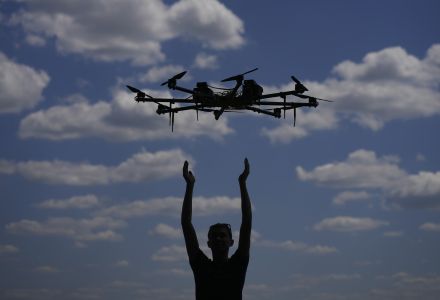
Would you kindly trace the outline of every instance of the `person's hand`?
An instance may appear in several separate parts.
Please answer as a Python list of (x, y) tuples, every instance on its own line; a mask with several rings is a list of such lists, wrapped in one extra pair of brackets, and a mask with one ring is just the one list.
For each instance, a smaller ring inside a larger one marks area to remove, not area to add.
[(192, 186), (195, 182), (195, 178), (191, 171), (188, 171), (188, 163), (186, 160), (183, 166), (183, 176), (187, 184), (192, 184)]
[(245, 158), (244, 163), (244, 169), (242, 173), (240, 174), (239, 178), (239, 182), (241, 183), (245, 183), (249, 174), (249, 163), (247, 158)]

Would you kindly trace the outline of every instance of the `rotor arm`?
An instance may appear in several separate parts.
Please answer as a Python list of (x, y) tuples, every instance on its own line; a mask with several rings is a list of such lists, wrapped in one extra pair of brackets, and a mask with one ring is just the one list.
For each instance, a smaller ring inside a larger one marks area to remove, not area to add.
[(274, 110), (274, 112), (250, 106), (246, 106), (245, 108), (247, 109), (255, 112), (264, 114), (268, 115), (278, 118), (282, 117), (281, 116), (281, 112), (280, 110), (276, 112)]
[(180, 87), (176, 85), (177, 86), (172, 87), (173, 90), (176, 90), (191, 94), (193, 95), (194, 93), (194, 91), (186, 88)]
[(136, 101), (141, 102), (150, 102), (158, 104), (161, 103), (173, 103), (171, 104), (178, 103), (193, 103), (195, 102), (191, 99), (173, 98), (141, 98), (137, 99), (135, 98)]
[(260, 96), (259, 95), (259, 99), (265, 99), (279, 97), (283, 98), (289, 95), (292, 95), (300, 98), (307, 99), (309, 96), (304, 95), (300, 94), (293, 90), (292, 91), (278, 92), (276, 93), (264, 94)]
[(159, 114), (172, 113), (176, 113), (182, 111), (194, 109), (199, 109), (203, 108), (203, 105), (192, 105), (188, 106), (174, 108), (166, 107), (166, 106), (161, 108), (161, 109), (156, 112)]

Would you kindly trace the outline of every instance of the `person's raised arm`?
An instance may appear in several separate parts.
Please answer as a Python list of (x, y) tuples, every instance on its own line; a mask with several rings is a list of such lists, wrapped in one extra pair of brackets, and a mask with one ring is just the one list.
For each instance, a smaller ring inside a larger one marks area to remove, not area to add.
[(181, 220), (181, 224), (184, 236), (187, 252), (190, 260), (194, 258), (199, 248), (199, 244), (195, 230), (192, 224), (192, 198), (195, 179), (191, 171), (188, 171), (188, 163), (186, 160), (183, 167), (183, 176), (186, 182), (186, 190), (184, 199), (182, 207)]
[(251, 238), (252, 220), (252, 212), (250, 198), (247, 190), (246, 181), (249, 174), (249, 163), (246, 157), (244, 164), (244, 169), (239, 178), (239, 182), (241, 197), (242, 222), (240, 229), (239, 243), (237, 251), (244, 256), (248, 256), (249, 254)]

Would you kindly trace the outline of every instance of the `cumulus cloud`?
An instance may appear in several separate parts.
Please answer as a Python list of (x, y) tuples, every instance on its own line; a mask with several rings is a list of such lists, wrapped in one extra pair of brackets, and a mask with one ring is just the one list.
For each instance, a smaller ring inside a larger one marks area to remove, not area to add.
[(299, 241), (294, 241), (290, 240), (282, 241), (262, 240), (257, 242), (257, 245), (265, 247), (268, 247), (277, 249), (281, 249), (286, 251), (299, 252), (310, 254), (319, 255), (324, 255), (333, 254), (338, 252), (337, 248), (332, 246), (318, 245), (310, 245), (306, 243)]
[(407, 176), (404, 181), (399, 186), (394, 188), (391, 194), (401, 197), (411, 197), (432, 196), (436, 196), (440, 195), (440, 172), (430, 172), (422, 171), (417, 174)]
[(0, 160), (0, 174), (4, 174), (8, 175), (12, 174), (16, 172), (16, 166), (13, 162), (5, 160)]
[(306, 171), (300, 166), (295, 169), (300, 180), (312, 180), (317, 183), (330, 186), (348, 188), (388, 188), (406, 176), (406, 172), (401, 169), (396, 165), (394, 157), (377, 157), (376, 152), (360, 149), (349, 154), (346, 161), (329, 163), (317, 167), (311, 171)]
[(6, 225), (6, 230), (11, 233), (18, 234), (28, 234), (42, 236), (60, 236), (73, 239), (76, 242), (77, 246), (84, 246), (84, 242), (97, 241), (120, 241), (124, 238), (114, 230), (126, 227), (126, 222), (108, 217), (96, 217), (88, 219), (75, 219), (68, 217), (58, 217), (56, 218), (50, 218), (46, 221), (42, 222), (33, 220), (24, 219), (17, 222), (13, 222)]
[(198, 53), (196, 57), (195, 56), (194, 65), (195, 67), (201, 69), (214, 69), (218, 68), (217, 56), (206, 54), (208, 53), (200, 52), (202, 53)]
[(306, 137), (314, 131), (321, 130), (328, 130), (336, 128), (338, 125), (338, 119), (335, 112), (333, 110), (326, 108), (309, 111), (305, 110), (308, 108), (303, 109), (299, 108), (297, 112), (296, 126), (293, 126), (293, 118), (286, 113), (286, 121), (280, 121), (283, 122), (279, 126), (272, 128), (263, 127), (261, 131), (261, 135), (267, 137), (271, 143), (288, 143), (292, 141)]
[[(149, 69), (147, 73), (144, 74), (139, 77), (139, 81), (142, 82), (155, 83), (165, 81), (175, 75), (185, 70), (184, 69), (183, 67), (178, 65), (167, 65), (160, 67), (156, 66)], [(182, 78), (182, 80), (186, 80), (190, 77), (186, 76)]]
[[(434, 172), (422, 171), (416, 174), (409, 174), (398, 166), (399, 160), (397, 156), (388, 156), (378, 157), (374, 151), (361, 149), (350, 153), (345, 161), (328, 163), (317, 167), (310, 171), (306, 170), (300, 166), (295, 169), (299, 180), (312, 181), (318, 184), (335, 188), (364, 189), (374, 189), (382, 192), (388, 203), (395, 207), (440, 208), (439, 195), (440, 197), (440, 172)], [(341, 201), (351, 197), (364, 198), (368, 196), (361, 191), (353, 191), (351, 195), (342, 193), (335, 198)]]
[(41, 208), (52, 209), (67, 209), (71, 208), (84, 209), (94, 207), (99, 205), (99, 199), (94, 195), (89, 194), (89, 195), (80, 196), (76, 196), (65, 199), (52, 199), (46, 200), (37, 205)]
[(426, 231), (436, 232), (440, 232), (440, 223), (436, 223), (428, 222), (421, 225), (420, 225), (419, 229)]
[(136, 65), (145, 65), (159, 62), (164, 60), (165, 56), (161, 48), (163, 42), (176, 38), (200, 41), (204, 46), (216, 49), (224, 49), (237, 48), (244, 44), (244, 26), (242, 21), (230, 10), (216, 0), (203, 1), (191, 0), (180, 0), (171, 5), (167, 5), (161, 0), (152, 0), (148, 1), (136, 0), (125, 1), (107, 0), (82, 1), (78, 0), (66, 2), (58, 1), (40, 0), (36, 1), (22, 1), (27, 4), (19, 11), (10, 16), (10, 24), (20, 25), (31, 38), (27, 40), (41, 45), (45, 39), (51, 38), (55, 40), (57, 50), (63, 53), (71, 53), (80, 54), (99, 61), (122, 61), (127, 60)]
[(337, 216), (339, 217), (326, 218), (314, 225), (314, 229), (320, 231), (324, 230), (333, 231), (348, 232), (365, 231), (377, 229), (377, 228), (388, 225), (389, 223), (384, 221), (367, 218), (359, 218), (347, 216)]
[(188, 259), (186, 248), (184, 246), (172, 245), (171, 246), (167, 246), (160, 248), (157, 252), (153, 254), (151, 258), (153, 261), (164, 262), (171, 262), (184, 261)]
[[(20, 123), (19, 134), (20, 138), (38, 138), (54, 140), (62, 140), (95, 137), (117, 142), (141, 140), (152, 140), (186, 138), (191, 138), (199, 136), (205, 136), (218, 140), (234, 131), (228, 127), (226, 117), (216, 121), (212, 115), (204, 113), (199, 115), (199, 122), (195, 121), (196, 117), (194, 112), (181, 112), (175, 115), (174, 133), (170, 130), (168, 116), (160, 116), (156, 114), (157, 105), (149, 103), (136, 103), (133, 99), (133, 95), (127, 91), (118, 89), (114, 92), (112, 102), (99, 101), (92, 104), (86, 101), (81, 101), (71, 104), (54, 106), (48, 109), (35, 112), (24, 118)], [(158, 97), (171, 97), (168, 91), (159, 93), (152, 91), (152, 95)]]
[(386, 237), (393, 238), (402, 237), (404, 233), (401, 231), (387, 231), (383, 233), (383, 236)]
[(392, 284), (390, 288), (379, 287), (372, 290), (371, 293), (374, 298), (381, 299), (410, 299), (416, 297), (423, 299), (437, 299), (438, 297), (440, 282), (440, 277), (436, 274), (414, 274), (403, 272), (399, 272), (390, 276), (386, 276), (383, 278), (391, 280)]
[(290, 288), (299, 289), (306, 289), (315, 287), (320, 285), (326, 282), (335, 281), (342, 281), (345, 285), (349, 281), (358, 280), (363, 277), (359, 274), (344, 274), (338, 273), (340, 274), (330, 274), (314, 276), (307, 275), (301, 274), (293, 274), (293, 286)]
[(38, 47), (42, 47), (46, 45), (46, 40), (38, 35), (28, 34), (25, 39), (28, 44), (32, 46)]
[[(166, 197), (162, 198), (156, 198), (149, 200), (139, 200), (124, 204), (115, 205), (102, 210), (98, 213), (101, 215), (127, 219), (130, 218), (148, 215), (169, 215), (177, 217), (180, 216), (181, 211), (182, 199), (181, 197)], [(236, 213), (240, 211), (241, 207), (241, 203), (239, 198), (230, 198), (225, 196), (209, 197), (202, 197), (198, 196), (193, 198), (192, 209), (193, 207), (193, 215), (203, 216), (230, 213)]]
[[(438, 88), (440, 84), (440, 44), (434, 44), (429, 48), (425, 57), (420, 59), (410, 54), (404, 49), (400, 47), (391, 47), (366, 54), (361, 62), (344, 61), (333, 67), (332, 76), (322, 82), (308, 81), (304, 80), (304, 84), (310, 89), (310, 94), (329, 99), (335, 100), (335, 102), (323, 104), (317, 108), (317, 120), (321, 114), (326, 124), (322, 124), (312, 130), (324, 130), (336, 128), (339, 120), (346, 119), (372, 130), (379, 130), (388, 122), (395, 120), (404, 120), (431, 117), (440, 113), (440, 94)], [(302, 109), (298, 116), (298, 128), (289, 127), (284, 124), (271, 129), (264, 128), (261, 133), (273, 142), (289, 142), (295, 139), (307, 136), (312, 129), (310, 124), (303, 124), (303, 114)]]
[(172, 276), (180, 276), (178, 277), (185, 276), (193, 276), (192, 271), (188, 270), (189, 269), (175, 268), (172, 268), (168, 269), (161, 269), (160, 271), (156, 272), (161, 275)]
[(182, 238), (183, 234), (181, 229), (179, 228), (175, 228), (171, 226), (166, 224), (160, 223), (155, 226), (155, 228), (150, 231), (150, 234), (167, 238), (172, 239), (178, 239)]
[(440, 48), (440, 44), (435, 44), (429, 48), (426, 56), (422, 60), (410, 54), (400, 47), (393, 47), (370, 53), (366, 55), (361, 63), (356, 63), (349, 61), (342, 62), (333, 69), (334, 74), (341, 79), (325, 81), (321, 87), (324, 92), (332, 93), (331, 97), (338, 100), (334, 108), (350, 114), (353, 121), (373, 130), (379, 130), (386, 122), (397, 119), (409, 119), (432, 116), (440, 113), (440, 108), (438, 87), (440, 83), (440, 63), (438, 59)]
[(42, 93), (44, 89), (49, 84), (50, 78), (46, 72), (41, 70), (36, 70), (29, 66), (17, 63), (11, 60), (0, 51), (0, 113), (15, 113), (35, 107), (43, 98)]
[(122, 267), (120, 268), (127, 267), (131, 264), (126, 260), (121, 260), (117, 261), (114, 265), (117, 267)]
[(345, 191), (340, 193), (334, 197), (332, 202), (334, 205), (338, 205), (341, 206), (346, 204), (350, 202), (356, 202), (368, 200), (370, 196), (367, 192), (363, 191)]
[(15, 253), (19, 251), (19, 250), (16, 246), (9, 244), (5, 244), (7, 245), (0, 245), (0, 255), (2, 254)]
[(57, 273), (60, 271), (55, 267), (47, 265), (43, 266), (41, 266), (34, 269), (35, 272), (44, 273)]
[[(186, 160), (193, 161), (192, 158), (179, 149), (154, 152), (148, 152), (144, 150), (135, 154), (126, 160), (115, 166), (109, 166), (94, 164), (83, 162), (71, 162), (58, 160), (46, 161), (8, 162), (6, 163), (13, 165), (12, 171), (6, 174), (18, 173), (28, 179), (42, 182), (50, 184), (60, 184), (81, 186), (88, 185), (104, 185), (112, 183), (129, 182), (137, 182), (164, 179), (177, 175), (181, 172), (180, 167)], [(52, 201), (44, 205), (49, 206), (67, 206), (77, 205), (81, 201), (89, 202), (94, 200), (90, 198), (86, 199), (77, 199), (79, 198), (61, 201)], [(4, 169), (10, 170), (12, 168), (8, 167)], [(70, 204), (65, 203), (70, 201)]]

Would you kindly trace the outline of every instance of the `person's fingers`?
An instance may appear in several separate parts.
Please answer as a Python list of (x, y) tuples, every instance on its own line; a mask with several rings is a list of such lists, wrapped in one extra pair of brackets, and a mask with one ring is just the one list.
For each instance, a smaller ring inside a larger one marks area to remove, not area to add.
[(189, 162), (185, 161), (183, 167), (183, 175), (185, 176), (188, 172), (188, 163)]

